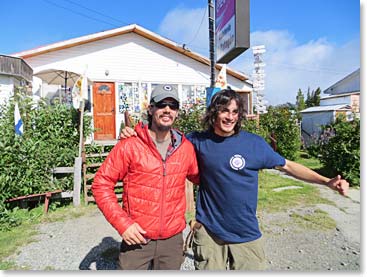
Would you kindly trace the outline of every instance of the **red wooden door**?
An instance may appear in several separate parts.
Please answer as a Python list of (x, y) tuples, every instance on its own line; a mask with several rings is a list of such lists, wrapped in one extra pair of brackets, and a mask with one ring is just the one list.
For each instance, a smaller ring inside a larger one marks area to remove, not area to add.
[(114, 83), (94, 83), (93, 88), (93, 106), (94, 128), (96, 129), (94, 133), (94, 140), (106, 140), (115, 139), (115, 94)]

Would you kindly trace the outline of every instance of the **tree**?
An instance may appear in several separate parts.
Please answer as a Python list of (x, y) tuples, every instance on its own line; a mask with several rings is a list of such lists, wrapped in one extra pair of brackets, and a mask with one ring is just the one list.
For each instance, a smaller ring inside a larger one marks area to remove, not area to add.
[(314, 106), (319, 106), (320, 104), (320, 100), (321, 90), (319, 86), (316, 90), (316, 91), (313, 92), (313, 100)]
[(306, 103), (306, 107), (310, 107), (319, 106), (320, 104), (320, 98), (321, 90), (319, 86), (315, 91), (313, 90), (310, 94), (310, 88), (308, 88)]
[(297, 119), (300, 120), (302, 119), (301, 114), (300, 112), (306, 108), (306, 104), (304, 98), (303, 92), (299, 88), (296, 98), (296, 111)]
[(306, 108), (306, 104), (304, 98), (303, 92), (299, 88), (296, 98), (296, 108), (297, 112), (299, 112), (304, 109)]
[(312, 107), (311, 98), (310, 88), (308, 87), (307, 93), (307, 97), (305, 103), (307, 108), (310, 107)]

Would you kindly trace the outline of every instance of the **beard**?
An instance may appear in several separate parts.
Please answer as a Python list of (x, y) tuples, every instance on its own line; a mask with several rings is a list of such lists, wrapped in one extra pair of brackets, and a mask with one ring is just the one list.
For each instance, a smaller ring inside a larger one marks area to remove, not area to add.
[(161, 125), (157, 125), (156, 127), (159, 132), (166, 132), (170, 130), (172, 125), (167, 126)]

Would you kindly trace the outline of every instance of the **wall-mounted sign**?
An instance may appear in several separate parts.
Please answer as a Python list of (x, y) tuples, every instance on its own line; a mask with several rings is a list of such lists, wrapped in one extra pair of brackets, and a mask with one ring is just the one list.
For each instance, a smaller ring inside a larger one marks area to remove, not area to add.
[(216, 51), (217, 63), (228, 63), (250, 47), (249, 29), (249, 0), (217, 0), (215, 4), (215, 21)]

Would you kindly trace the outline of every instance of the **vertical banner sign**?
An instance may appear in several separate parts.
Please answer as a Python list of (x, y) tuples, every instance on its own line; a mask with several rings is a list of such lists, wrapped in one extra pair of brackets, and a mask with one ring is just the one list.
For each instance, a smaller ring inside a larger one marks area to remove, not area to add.
[(215, 25), (216, 47), (217, 63), (228, 63), (249, 48), (250, 43), (249, 34), (249, 0), (217, 0), (215, 6)]
[(216, 42), (217, 50), (216, 52), (217, 56), (217, 60), (221, 59), (226, 53), (232, 50), (235, 46), (235, 0), (217, 0), (215, 5), (216, 17), (215, 21), (216, 23), (215, 27), (216, 31)]

